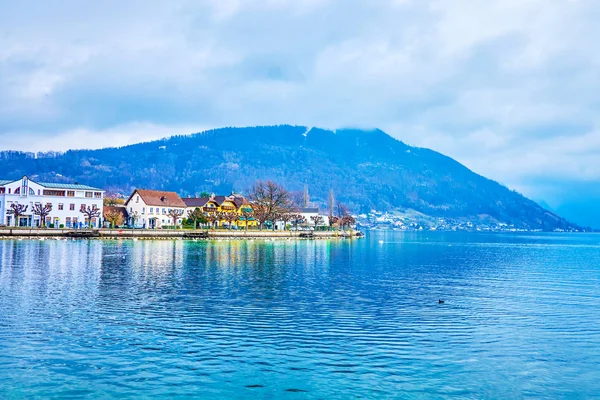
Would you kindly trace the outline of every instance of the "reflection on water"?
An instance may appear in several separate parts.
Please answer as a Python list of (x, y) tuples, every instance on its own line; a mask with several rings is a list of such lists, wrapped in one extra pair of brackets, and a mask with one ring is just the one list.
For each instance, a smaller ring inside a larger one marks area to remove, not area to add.
[(287, 398), (508, 397), (537, 396), (557, 397), (592, 396), (600, 392), (600, 323), (596, 317), (600, 299), (600, 237), (596, 235), (501, 235), (376, 233), (363, 240), (275, 241), (0, 241), (0, 395), (11, 398), (48, 397), (114, 397)]

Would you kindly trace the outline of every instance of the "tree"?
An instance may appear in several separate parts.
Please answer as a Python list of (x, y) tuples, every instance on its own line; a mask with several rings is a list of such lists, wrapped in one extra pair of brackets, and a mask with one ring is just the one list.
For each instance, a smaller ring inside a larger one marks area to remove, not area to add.
[(292, 221), (294, 222), (296, 231), (298, 230), (298, 225), (303, 223), (307, 220), (301, 215), (299, 214), (295, 214), (293, 215), (292, 216)]
[(105, 220), (109, 222), (111, 226), (111, 228), (115, 228), (115, 226), (119, 226), (124, 225), (125, 221), (123, 214), (120, 210), (116, 209), (112, 209), (105, 212), (104, 215)]
[(315, 229), (316, 230), (318, 226), (322, 224), (324, 220), (324, 217), (320, 215), (314, 215), (316, 216), (311, 216), (310, 218), (313, 222)]
[(184, 212), (183, 210), (175, 209), (170, 209), (167, 214), (173, 221), (173, 226), (176, 227), (177, 225), (177, 220), (182, 216)]
[(217, 223), (217, 229), (219, 225), (220, 225), (221, 221), (225, 221), (226, 219), (227, 212), (220, 211), (215, 213), (216, 214), (215, 216)]
[(125, 201), (119, 194), (115, 193), (107, 193), (104, 198), (103, 201), (103, 205), (106, 206), (112, 206), (112, 207), (116, 206), (120, 206), (124, 205)]
[(330, 191), (328, 197), (328, 207), (330, 226), (332, 226), (332, 222), (334, 214), (335, 204), (335, 198), (333, 189), (330, 189)]
[(276, 216), (284, 213), (289, 212), (293, 209), (293, 203), (290, 194), (283, 186), (271, 181), (257, 181), (252, 188), (250, 192), (250, 198), (254, 205), (260, 207), (261, 213), (266, 219), (271, 221), (274, 229)]
[(351, 215), (349, 211), (348, 207), (341, 203), (339, 203), (337, 208), (337, 212), (338, 216), (337, 220), (339, 224), (342, 231), (345, 230), (345, 226), (349, 226), (355, 222), (354, 218)]
[(189, 210), (187, 214), (188, 219), (192, 220), (194, 223), (194, 229), (197, 229), (198, 222), (205, 222), (206, 220), (205, 216), (201, 209), (197, 207), (193, 210)]
[(23, 205), (15, 202), (10, 205), (10, 209), (7, 212), (7, 214), (13, 215), (15, 220), (15, 226), (17, 226), (18, 222), (20, 216), (24, 215), (27, 210), (28, 206), (27, 205)]
[(340, 223), (342, 230), (345, 230), (345, 226), (346, 227), (350, 228), (355, 222), (355, 219), (350, 215), (343, 216), (345, 217), (340, 218)]
[(267, 220), (269, 220), (269, 217), (267, 209), (263, 206), (259, 204), (254, 204), (253, 207), (253, 214), (259, 225), (259, 229), (262, 230), (264, 225)]
[(308, 185), (306, 185), (304, 186), (303, 199), (303, 207), (305, 208), (309, 207), (310, 201), (310, 199), (308, 189)]
[(211, 229), (214, 228), (214, 225), (217, 220), (218, 222), (218, 216), (216, 212), (212, 211), (209, 211), (204, 213), (204, 216), (209, 223)]
[(86, 207), (83, 203), (79, 211), (85, 215), (87, 217), (88, 221), (88, 225), (91, 225), (92, 221), (93, 218), (97, 218), (101, 215), (101, 211), (95, 205)]
[(33, 214), (38, 215), (40, 218), (42, 228), (46, 226), (46, 218), (50, 213), (52, 210), (52, 204), (48, 203), (45, 205), (40, 204), (42, 203), (35, 203), (32, 209)]
[(286, 231), (288, 222), (292, 220), (294, 216), (293, 214), (289, 213), (284, 213), (280, 215), (279, 214), (278, 219), (282, 221), (284, 225), (284, 231), (285, 229)]
[(252, 219), (254, 215), (254, 211), (251, 207), (247, 206), (244, 206), (241, 210), (242, 215), (245, 222), (245, 229), (247, 232), (248, 228), (248, 223), (251, 217)]
[(237, 221), (239, 220), (239, 215), (236, 213), (238, 212), (225, 212), (223, 216), (226, 221), (228, 221), (229, 225), (229, 229), (231, 229), (232, 224)]

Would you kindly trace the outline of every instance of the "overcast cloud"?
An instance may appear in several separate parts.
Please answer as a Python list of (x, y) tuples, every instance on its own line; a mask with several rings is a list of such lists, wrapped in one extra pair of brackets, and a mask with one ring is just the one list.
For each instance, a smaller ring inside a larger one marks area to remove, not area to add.
[[(0, 1), (0, 149), (51, 150), (113, 146), (216, 127), (288, 123), (329, 128), (350, 127), (378, 127), (409, 144), (432, 148), (459, 160), (472, 169), (535, 198), (548, 198), (558, 204), (570, 184), (600, 183), (600, 85), (600, 54), (595, 43), (600, 36), (600, 2), (589, 0), (271, 0), (139, 1)], [(562, 182), (558, 189), (547, 182)]]

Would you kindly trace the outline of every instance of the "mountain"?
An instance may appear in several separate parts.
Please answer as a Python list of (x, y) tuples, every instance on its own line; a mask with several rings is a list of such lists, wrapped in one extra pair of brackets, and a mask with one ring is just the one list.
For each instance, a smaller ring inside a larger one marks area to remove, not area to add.
[(502, 222), (523, 228), (551, 230), (573, 228), (570, 223), (521, 195), (475, 173), (449, 157), (428, 149), (411, 147), (379, 130), (367, 131), (349, 129), (333, 131), (297, 126), (267, 126), (269, 127), (225, 128), (122, 147), (93, 150), (71, 150), (64, 153), (51, 152), (38, 154), (8, 151), (0, 152), (0, 178), (17, 179), (24, 175), (44, 181), (79, 182), (129, 194), (135, 187), (178, 191), (181, 195), (193, 195), (202, 191), (228, 193), (233, 189), (242, 192), (258, 179), (271, 179), (284, 184), (291, 190), (299, 190), (308, 185), (312, 200), (325, 205), (328, 191), (332, 188), (338, 200), (344, 202), (355, 212), (376, 209), (382, 211), (399, 208), (410, 209), (435, 217), (468, 219), (477, 222)]

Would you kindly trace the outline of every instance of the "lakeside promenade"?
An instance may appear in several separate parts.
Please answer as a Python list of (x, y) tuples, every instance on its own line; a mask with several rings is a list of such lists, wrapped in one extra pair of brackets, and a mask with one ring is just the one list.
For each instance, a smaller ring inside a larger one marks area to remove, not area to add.
[(169, 239), (285, 239), (289, 238), (310, 239), (357, 238), (365, 235), (359, 231), (301, 231), (239, 230), (188, 230), (184, 229), (170, 230), (119, 229), (83, 229), (79, 230), (67, 229), (44, 229), (12, 228), (0, 228), (0, 239), (23, 238), (106, 238)]

